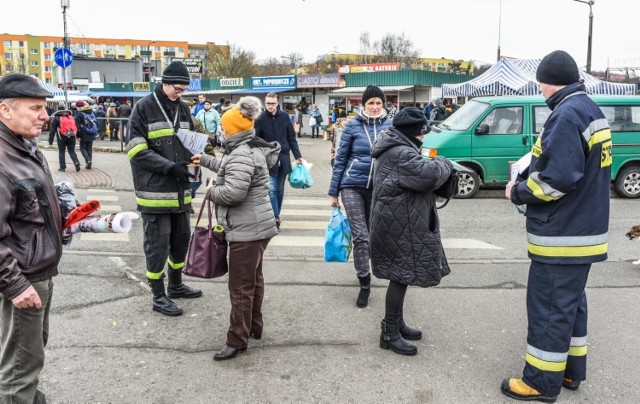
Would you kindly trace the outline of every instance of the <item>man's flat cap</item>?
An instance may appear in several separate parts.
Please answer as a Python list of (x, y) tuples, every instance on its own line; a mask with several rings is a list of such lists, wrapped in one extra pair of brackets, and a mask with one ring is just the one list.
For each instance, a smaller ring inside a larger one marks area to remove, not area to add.
[(13, 98), (53, 98), (53, 94), (41, 87), (33, 77), (18, 73), (13, 73), (3, 77), (0, 81), (0, 99)]

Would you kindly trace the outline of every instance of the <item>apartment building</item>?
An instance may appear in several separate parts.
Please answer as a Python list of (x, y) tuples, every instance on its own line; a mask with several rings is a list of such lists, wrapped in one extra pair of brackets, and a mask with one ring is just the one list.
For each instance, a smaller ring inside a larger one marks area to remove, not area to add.
[[(159, 76), (164, 68), (175, 58), (189, 58), (200, 57), (205, 61), (207, 49), (214, 45), (216, 50), (227, 47), (214, 44), (192, 45), (183, 41), (96, 38), (70, 37), (70, 49), (74, 56), (74, 60), (86, 59), (111, 61), (116, 60), (137, 60), (142, 61), (145, 81), (150, 81), (153, 75)], [(38, 77), (45, 83), (58, 87), (64, 88), (62, 70), (56, 63), (54, 56), (56, 50), (62, 46), (63, 38), (58, 36), (48, 36), (0, 34), (0, 75), (16, 72), (32, 75)], [(91, 77), (75, 77), (72, 64), (67, 70), (67, 84), (69, 88), (74, 87), (73, 80), (90, 81)], [(195, 48), (192, 53), (189, 46)], [(105, 77), (101, 72), (99, 77)]]

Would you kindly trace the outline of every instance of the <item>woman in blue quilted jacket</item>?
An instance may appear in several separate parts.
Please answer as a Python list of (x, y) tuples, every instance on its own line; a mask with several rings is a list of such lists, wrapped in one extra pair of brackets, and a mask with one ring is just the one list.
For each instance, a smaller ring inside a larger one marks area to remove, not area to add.
[(347, 121), (343, 130), (334, 163), (330, 186), (328, 194), (331, 198), (331, 206), (340, 208), (339, 195), (342, 200), (349, 220), (353, 243), (354, 264), (360, 285), (360, 290), (355, 304), (359, 307), (367, 307), (370, 293), (370, 286), (371, 278), (369, 258), (369, 223), (373, 184), (371, 148), (375, 140), (381, 132), (391, 126), (391, 120), (387, 118), (387, 113), (384, 107), (385, 96), (382, 90), (377, 86), (369, 85), (363, 93), (361, 106), (355, 118)]

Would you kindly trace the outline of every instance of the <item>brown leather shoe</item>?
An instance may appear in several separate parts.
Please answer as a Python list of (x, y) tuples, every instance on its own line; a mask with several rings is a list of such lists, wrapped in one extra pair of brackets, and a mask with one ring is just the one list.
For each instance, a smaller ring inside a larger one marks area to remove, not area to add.
[(510, 378), (512, 379), (504, 379), (501, 386), (502, 393), (511, 398), (522, 401), (538, 401), (546, 403), (556, 403), (557, 396), (554, 397), (542, 395), (539, 391), (529, 386), (521, 379)]
[(219, 352), (215, 354), (213, 360), (218, 361), (227, 360), (235, 358), (239, 352), (243, 352), (247, 349), (246, 348), (242, 349), (238, 349), (230, 347), (226, 345)]

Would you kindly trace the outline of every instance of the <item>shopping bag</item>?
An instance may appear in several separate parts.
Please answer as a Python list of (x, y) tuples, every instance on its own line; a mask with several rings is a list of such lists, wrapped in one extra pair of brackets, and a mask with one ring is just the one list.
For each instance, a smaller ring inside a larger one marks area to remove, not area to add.
[(309, 188), (313, 185), (313, 179), (310, 173), (310, 168), (312, 165), (303, 160), (303, 164), (297, 164), (293, 167), (292, 172), (288, 175), (289, 183), (292, 188), (300, 189), (304, 189)]
[(316, 118), (312, 117), (309, 120), (309, 126), (316, 126)]
[(348, 220), (339, 208), (333, 208), (331, 217), (325, 233), (325, 239), (324, 260), (327, 262), (348, 262), (352, 248), (352, 236)]
[[(219, 225), (212, 226), (212, 215), (211, 202), (207, 197), (200, 210), (194, 231), (189, 242), (186, 260), (183, 269), (185, 275), (202, 278), (216, 278), (224, 275), (228, 272), (227, 253), (228, 247), (223, 227)], [(208, 226), (204, 227), (198, 225), (204, 210), (206, 204), (208, 212)]]

